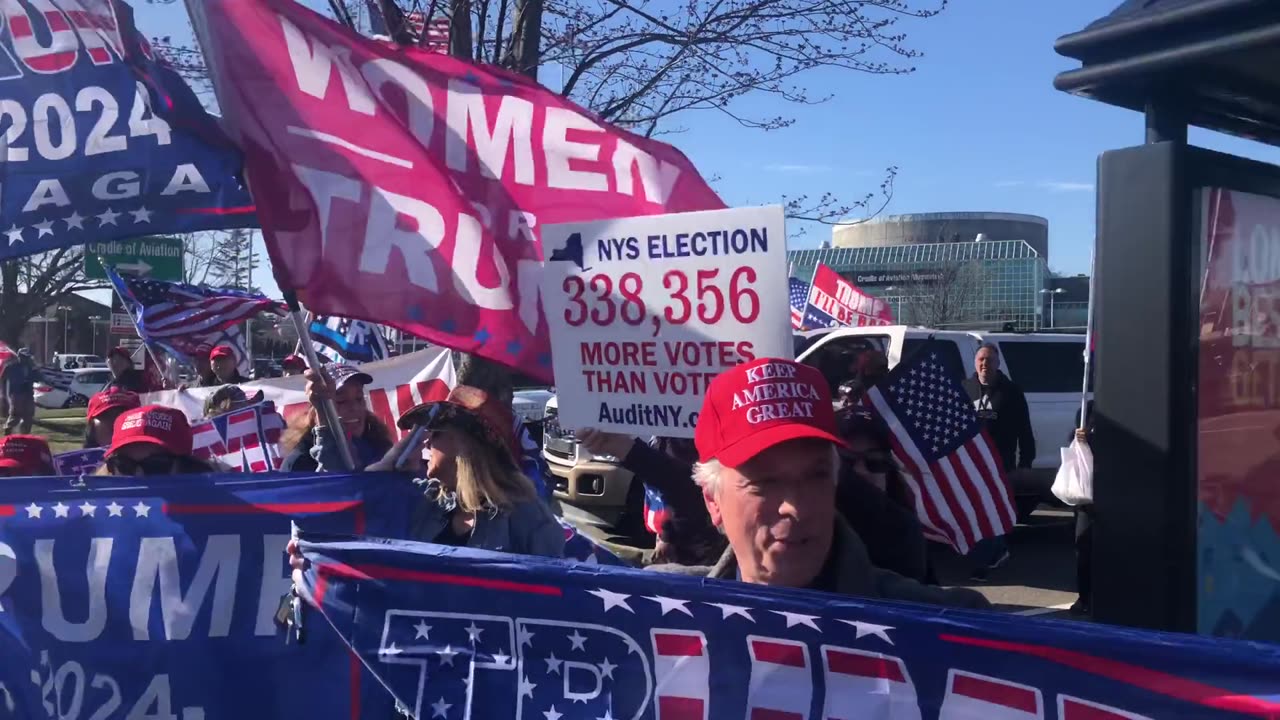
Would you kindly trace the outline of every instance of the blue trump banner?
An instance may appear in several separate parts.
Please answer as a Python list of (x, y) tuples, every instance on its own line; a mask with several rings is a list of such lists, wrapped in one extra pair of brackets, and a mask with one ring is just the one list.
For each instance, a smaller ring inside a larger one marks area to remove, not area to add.
[(42, 0), (0, 4), (0, 73), (0, 127), (4, 127), (0, 207), (0, 261), (59, 248), (160, 233), (257, 226), (252, 199), (240, 181), (241, 158), (181, 78), (156, 57), (134, 25), (130, 6), (110, 0)]
[(792, 719), (997, 720), (1055, 718), (1062, 720), (1119, 720), (1280, 716), (1280, 647), (887, 602), (862, 602), (851, 598), (617, 568), (605, 568), (408, 542), (339, 538), (302, 532), (299, 547), (310, 562), (300, 590), (413, 718), (455, 720), (496, 717), (538, 720), (597, 718), (623, 720)]
[(393, 705), (335, 635), (317, 633), (288, 644), (277, 626), (277, 613), (292, 581), (284, 549), (296, 520), (334, 532), (404, 535), (415, 490), (406, 478), (365, 475), (284, 476), (266, 473), (146, 478), (87, 477), (82, 485), (73, 478), (20, 478), (0, 482), (0, 717), (110, 720), (304, 717), (325, 718), (392, 717)]

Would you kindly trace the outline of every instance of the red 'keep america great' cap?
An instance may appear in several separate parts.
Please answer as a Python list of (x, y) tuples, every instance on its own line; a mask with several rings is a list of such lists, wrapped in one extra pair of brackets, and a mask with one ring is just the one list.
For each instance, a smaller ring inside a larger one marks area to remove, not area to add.
[(178, 409), (152, 404), (127, 411), (116, 420), (111, 445), (106, 454), (109, 458), (124, 446), (137, 443), (154, 444), (175, 456), (190, 456), (193, 445), (193, 435), (185, 415)]
[(708, 386), (695, 430), (695, 441), (701, 463), (715, 459), (727, 467), (736, 467), (769, 448), (787, 441), (805, 438), (825, 440), (843, 446), (844, 442), (837, 437), (835, 416), (828, 384), (818, 370), (807, 365), (775, 358), (763, 358), (723, 371)]
[(24, 472), (52, 472), (53, 462), (49, 445), (43, 437), (31, 435), (11, 435), (0, 439), (0, 469), (13, 470)]

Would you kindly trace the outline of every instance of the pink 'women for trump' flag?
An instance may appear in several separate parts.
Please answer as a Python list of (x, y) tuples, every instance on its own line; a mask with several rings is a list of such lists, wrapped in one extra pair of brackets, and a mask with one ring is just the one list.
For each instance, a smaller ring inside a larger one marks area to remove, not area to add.
[(188, 0), (187, 4), (210, 67), (228, 131), (244, 150), (248, 182), (256, 200), (276, 279), (282, 288), (295, 290), (311, 311), (384, 323), (453, 349), (475, 353), (542, 378), (551, 378), (549, 340), (538, 300), (541, 251), (539, 228), (545, 224), (722, 208), (723, 204), (680, 151), (601, 122), (588, 112), (521, 75), (422, 50), (393, 48), (361, 36), (290, 0)]

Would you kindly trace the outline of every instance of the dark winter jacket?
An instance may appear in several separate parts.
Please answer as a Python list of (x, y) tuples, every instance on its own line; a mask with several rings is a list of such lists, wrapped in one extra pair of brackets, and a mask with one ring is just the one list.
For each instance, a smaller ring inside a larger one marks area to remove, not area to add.
[(928, 575), (927, 544), (919, 521), (914, 511), (892, 500), (886, 493), (855, 475), (847, 463), (843, 463), (836, 495), (836, 508), (863, 541), (872, 565), (924, 583)]
[(35, 366), (32, 360), (26, 357), (21, 357), (13, 361), (4, 369), (2, 377), (3, 382), (0, 388), (0, 397), (20, 400), (34, 397), (34, 384), (40, 380), (40, 372)]
[(250, 382), (248, 378), (243, 377), (237, 370), (232, 378), (224, 382), (213, 373), (201, 378), (199, 387), (216, 387), (229, 384), (235, 385)]
[(1002, 373), (998, 371), (995, 383), (987, 386), (981, 385), (976, 374), (964, 381), (964, 387), (974, 405), (980, 419), (995, 443), (1006, 471), (1022, 468), (1030, 468), (1036, 456), (1035, 440), (1026, 399), (1021, 389)]
[(142, 394), (148, 393), (155, 390), (148, 375), (143, 370), (136, 368), (131, 368), (124, 371), (118, 378), (114, 378), (105, 385), (104, 390), (122, 390)]
[[(914, 602), (950, 607), (970, 609), (990, 609), (990, 603), (978, 592), (964, 588), (946, 589), (927, 586), (913, 580), (874, 566), (862, 541), (849, 525), (837, 516), (835, 534), (827, 565), (821, 575), (824, 579), (821, 585), (811, 588), (853, 597)], [(651, 565), (650, 570), (731, 580), (738, 578), (738, 565), (732, 549), (728, 547), (715, 567), (696, 567), (676, 565)]]
[[(303, 436), (298, 444), (282, 462), (281, 470), (287, 472), (339, 472), (343, 465), (335, 439), (326, 426), (315, 426), (311, 433)], [(354, 459), (359, 466), (355, 471), (361, 471), (366, 467), (382, 459), (391, 448), (389, 444), (371, 442), (362, 438), (352, 438), (352, 445), (355, 455)]]

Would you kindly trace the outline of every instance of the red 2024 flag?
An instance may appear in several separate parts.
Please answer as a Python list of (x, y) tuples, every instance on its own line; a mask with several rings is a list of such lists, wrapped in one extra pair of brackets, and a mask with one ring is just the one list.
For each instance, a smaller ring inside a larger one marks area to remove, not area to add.
[(720, 208), (724, 205), (680, 151), (597, 121), (590, 113), (522, 76), (421, 50), (392, 48), (365, 38), (289, 0), (188, 0), (187, 4), (211, 70), (225, 123), (245, 152), (247, 178), (257, 204), (276, 279), (315, 312), (385, 323), (453, 349), (475, 353), (544, 379), (552, 378), (548, 333), (538, 300), (541, 249), (538, 227), (545, 224)]

